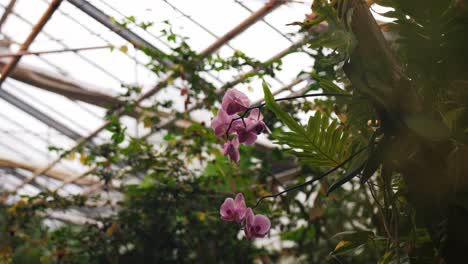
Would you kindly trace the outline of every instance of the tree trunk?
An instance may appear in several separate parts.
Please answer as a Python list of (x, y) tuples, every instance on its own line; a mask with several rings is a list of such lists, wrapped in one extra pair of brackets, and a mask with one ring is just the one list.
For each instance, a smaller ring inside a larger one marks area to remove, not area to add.
[(348, 10), (352, 9), (351, 29), (356, 37), (358, 44), (349, 62), (345, 65), (344, 69), (347, 76), (351, 81), (353, 89), (357, 92), (366, 95), (374, 104), (380, 117), (385, 137), (389, 137), (391, 141), (384, 163), (393, 169), (393, 173), (401, 173), (407, 185), (409, 201), (416, 210), (417, 218), (423, 222), (431, 234), (434, 243), (440, 250), (440, 254), (444, 259), (446, 263), (460, 263), (459, 259), (464, 259), (468, 248), (468, 198), (461, 194), (468, 193), (468, 146), (457, 146), (448, 140), (438, 142), (424, 139), (415, 135), (404, 123), (404, 118), (413, 115), (424, 112), (420, 99), (410, 80), (406, 77), (403, 70), (383, 36), (365, 1), (361, 0), (349, 0)]

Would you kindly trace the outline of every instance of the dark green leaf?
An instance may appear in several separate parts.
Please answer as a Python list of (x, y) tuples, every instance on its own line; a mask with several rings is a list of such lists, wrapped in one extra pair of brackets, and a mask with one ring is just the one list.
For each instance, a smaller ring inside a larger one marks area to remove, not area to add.
[(351, 164), (352, 165), (348, 168), (346, 173), (344, 177), (343, 177), (339, 180), (331, 185), (327, 192), (327, 196), (328, 195), (336, 189), (343, 185), (344, 184), (349, 181), (360, 173), (366, 164), (368, 159), (368, 153), (364, 151), (365, 152), (361, 152)]

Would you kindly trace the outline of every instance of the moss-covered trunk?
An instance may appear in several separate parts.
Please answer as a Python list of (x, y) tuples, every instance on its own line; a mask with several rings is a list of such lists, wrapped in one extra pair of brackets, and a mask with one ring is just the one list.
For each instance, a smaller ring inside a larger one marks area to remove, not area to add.
[[(391, 168), (390, 174), (401, 174), (407, 186), (407, 198), (416, 211), (416, 219), (425, 225), (432, 237), (435, 249), (440, 249), (438, 254), (448, 263), (459, 263), (460, 259), (466, 258), (468, 246), (468, 146), (454, 144), (450, 139), (433, 140), (422, 137), (409, 128), (405, 120), (414, 116), (420, 116), (430, 111), (424, 108), (411, 80), (406, 77), (403, 70), (383, 36), (365, 1), (359, 0), (349, 0), (347, 8), (352, 17), (351, 29), (356, 37), (358, 44), (350, 60), (345, 66), (345, 71), (352, 84), (354, 90), (370, 98), (378, 112), (384, 134), (390, 141), (385, 157), (382, 161), (384, 167)], [(428, 126), (421, 129), (434, 129)]]

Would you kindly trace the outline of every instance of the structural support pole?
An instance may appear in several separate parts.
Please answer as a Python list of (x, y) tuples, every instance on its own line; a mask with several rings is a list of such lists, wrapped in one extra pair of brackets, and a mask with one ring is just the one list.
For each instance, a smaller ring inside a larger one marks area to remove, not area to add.
[[(33, 172), (38, 170), (38, 166), (27, 163), (22, 162), (8, 159), (5, 159), (0, 157), (0, 168), (21, 169)], [(62, 181), (66, 181), (67, 179), (75, 177), (75, 175), (71, 175), (67, 172), (54, 169), (43, 174), (47, 177)], [(80, 178), (82, 179), (76, 180), (77, 184), (82, 185), (88, 185), (86, 186), (92, 185), (96, 183), (96, 181), (87, 179)]]
[[(62, 0), (53, 0), (50, 4), (45, 12), (34, 27), (29, 35), (19, 49), (19, 52), (23, 52), (27, 50), (34, 40), (38, 35), (47, 22), (49, 21), (53, 14), (61, 4)], [(11, 59), (2, 70), (0, 78), (0, 88), (3, 83), (10, 73), (14, 68), (17, 64), (21, 58), (21, 56), (16, 56)]]
[[(120, 26), (109, 16), (97, 8), (86, 0), (68, 0), (68, 2), (100, 23), (124, 39), (131, 43), (136, 47), (140, 49), (149, 48), (158, 52), (159, 53), (163, 53), (157, 47), (152, 44), (130, 30), (126, 28)], [(173, 65), (172, 61), (165, 59), (161, 59), (155, 58), (162, 64), (166, 66), (172, 67)]]
[(90, 47), (76, 48), (60, 49), (44, 51), (34, 51), (36, 52), (30, 51), (21, 51), (16, 53), (0, 54), (0, 58), (13, 57), (23, 56), (28, 55), (36, 55), (51, 54), (69, 52), (75, 52), (91, 50), (104, 49), (108, 48), (109, 49), (113, 47), (110, 45), (106, 45), (104, 46), (96, 46)]
[(1, 98), (11, 104), (33, 117), (45, 124), (55, 129), (66, 136), (74, 140), (76, 140), (82, 137), (79, 133), (70, 128), (44, 112), (33, 106), (25, 102), (13, 94), (3, 89), (0, 89), (0, 98)]
[[(95, 7), (85, 0), (68, 0), (69, 2), (107, 27), (123, 38), (140, 48), (145, 47), (149, 47), (158, 50), (157, 48), (128, 29), (120, 27), (107, 15)], [(225, 36), (226, 41), (233, 38), (252, 25), (280, 4), (285, 2), (282, 0), (271, 0), (262, 10), (262, 12), (256, 12), (249, 17), (242, 23), (242, 27), (236, 26), (237, 30), (232, 29), (226, 38)], [(62, 158), (63, 156), (53, 161), (47, 166), (41, 170), (37, 171), (32, 177), (18, 186), (11, 192), (6, 194), (3, 198), (4, 201), (10, 194), (14, 193), (28, 183), (34, 181), (37, 176), (48, 171), (56, 165)], [(172, 74), (169, 74), (169, 76), (160, 82), (154, 87), (140, 96), (136, 102), (137, 105), (144, 100), (150, 97), (168, 84), (172, 78)], [(73, 152), (99, 133), (107, 126), (109, 122), (108, 121), (86, 137), (81, 139), (76, 145), (67, 151), (64, 155)], [(209, 56), (209, 51), (214, 52), (218, 48), (206, 48), (202, 56)], [(224, 42), (217, 41), (208, 47), (215, 47), (224, 44)], [(172, 62), (162, 60), (161, 63), (168, 66), (172, 66)], [(123, 111), (120, 108), (115, 115), (120, 116)], [(283, 56), (287, 54), (283, 52), (279, 54)], [(248, 77), (242, 77), (243, 80)], [(277, 57), (273, 57), (275, 60)], [(256, 69), (258, 72), (260, 69)]]
[(251, 26), (281, 5), (287, 1), (284, 0), (271, 0), (262, 7), (262, 8), (253, 13), (247, 18), (220, 38), (205, 49), (200, 53), (204, 57), (213, 53), (229, 41)]
[(5, 23), (6, 22), (8, 17), (11, 13), (17, 0), (10, 0), (9, 4), (8, 5), (5, 9), (4, 13), (3, 13), (1, 18), (0, 19), (0, 33), (2, 30), (2, 28)]
[[(126, 103), (113, 96), (100, 92), (103, 89), (99, 89), (99, 87), (90, 87), (83, 83), (74, 80), (70, 78), (64, 78), (58, 75), (49, 73), (45, 71), (25, 65), (18, 65), (9, 73), (11, 78), (34, 87), (64, 96), (72, 100), (76, 100), (109, 109), (115, 109)], [(128, 115), (137, 118), (141, 109), (138, 108), (126, 114)], [(169, 113), (160, 111), (157, 116), (165, 117), (169, 117)], [(5, 63), (0, 62), (0, 70), (5, 67)]]
[[(163, 53), (159, 49), (130, 30), (119, 26), (106, 14), (85, 0), (67, 0), (76, 7), (96, 20), (117, 34), (137, 47), (140, 48), (148, 47), (160, 53)], [(214, 52), (227, 42), (237, 36), (251, 26), (271, 12), (286, 1), (284, 0), (270, 0), (266, 5), (251, 15), (227, 33), (213, 43), (200, 53), (202, 58), (208, 56)], [(168, 81), (177, 76), (180, 72), (176, 70), (169, 74), (168, 78), (165, 79), (157, 84), (153, 89), (153, 93), (148, 96), (149, 97), (156, 93), (166, 86)], [(172, 67), (174, 66), (172, 62), (164, 59), (160, 59), (157, 61), (166, 66)]]

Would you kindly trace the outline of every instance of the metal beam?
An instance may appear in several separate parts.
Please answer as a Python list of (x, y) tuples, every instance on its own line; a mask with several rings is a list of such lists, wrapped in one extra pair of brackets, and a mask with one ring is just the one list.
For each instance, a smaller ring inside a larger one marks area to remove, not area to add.
[[(269, 27), (280, 35), (284, 38), (291, 43), (293, 43), (292, 39), (285, 34), (286, 33), (281, 32), (278, 28), (274, 26), (263, 18), (261, 20)], [(247, 6), (245, 4), (238, 0), (234, 0), (235, 2), (245, 9), (251, 13), (255, 12)]]
[(13, 105), (32, 116), (47, 125), (55, 129), (66, 136), (72, 139), (76, 140), (82, 138), (82, 135), (81, 135), (58, 121), (36, 108), (31, 105), (26, 103), (12, 94), (0, 88), (0, 97), (9, 103)]
[[(110, 124), (110, 121), (106, 121), (100, 126), (95, 130), (87, 136), (79, 139), (74, 146), (66, 151), (59, 157), (50, 162), (47, 166), (37, 171), (26, 181), (25, 181), (14, 189), (14, 190), (6, 193), (1, 197), (0, 202), (4, 202), (8, 197), (8, 196), (17, 192), (21, 188), (27, 184), (35, 180), (37, 176), (45, 173), (51, 169), (62, 160), (62, 158), (71, 153), (75, 151), (88, 142), (96, 136)], [(153, 88), (148, 91), (140, 96), (139, 98), (134, 101), (135, 105), (138, 105), (152, 94), (156, 88)], [(115, 111), (114, 115), (119, 117), (123, 114), (125, 109), (121, 107)]]
[[(38, 35), (42, 29), (52, 16), (55, 11), (61, 4), (62, 0), (53, 0), (50, 4), (45, 12), (41, 17), (37, 23), (33, 28), (31, 32), (26, 39), (19, 49), (19, 52), (23, 52), (27, 50), (34, 40)], [(5, 66), (2, 71), (0, 77), (0, 87), (10, 73), (18, 63), (22, 56), (21, 55), (12, 58)]]
[(7, 20), (15, 5), (17, 0), (10, 0), (10, 1), (0, 19), (0, 33), (2, 30), (2, 28), (5, 23)]
[[(40, 133), (35, 132), (26, 124), (20, 123), (19, 121), (15, 120), (15, 117), (11, 117), (5, 114), (1, 113), (0, 114), (0, 118), (22, 129), (27, 133), (29, 133), (33, 135), (43, 142), (47, 144), (51, 143), (50, 142), (48, 137), (43, 134), (38, 134)], [(50, 153), (45, 149), (40, 149), (32, 145), (36, 142), (31, 142), (25, 141), (23, 137), (20, 136), (22, 135), (18, 135), (15, 133), (8, 134), (19, 143), (23, 145), (36, 151), (37, 152), (42, 154), (47, 158)], [(63, 168), (69, 171), (73, 171), (74, 169), (70, 167), (66, 164), (65, 165), (64, 163)]]
[[(84, 0), (67, 0), (73, 5), (119, 35), (120, 36), (139, 48), (148, 47), (160, 51), (155, 46), (150, 43), (129, 30), (119, 26), (107, 15), (100, 10)], [(164, 87), (166, 87), (171, 80), (173, 74), (169, 74), (169, 76), (160, 82), (154, 87), (139, 97), (135, 103), (137, 105), (154, 94)], [(61, 160), (61, 156), (53, 161), (47, 166), (33, 175), (29, 180), (16, 188), (2, 197), (4, 200), (11, 194), (16, 192), (19, 188), (32, 181), (40, 174), (45, 172), (54, 167)], [(73, 152), (95, 136), (107, 126), (110, 122), (106, 122), (86, 137), (79, 140), (75, 146), (65, 152), (65, 154)], [(237, 35), (244, 30), (257, 21), (257, 17), (264, 13), (266, 15), (266, 11), (271, 9), (271, 4), (270, 2), (266, 5), (270, 7), (265, 9), (265, 11), (255, 14), (248, 18), (242, 27), (236, 30), (235, 29)], [(221, 42), (217, 41), (203, 51), (203, 56), (209, 56), (209, 51), (213, 52), (218, 48), (212, 48), (218, 46)], [(159, 59), (161, 63), (167, 66), (173, 66), (173, 62)], [(236, 34), (228, 33), (226, 39), (232, 39)], [(116, 111), (115, 115), (120, 116), (124, 112), (120, 109)], [(285, 3), (282, 0), (271, 0), (272, 4), (274, 2)], [(291, 51), (288, 48), (287, 53), (282, 52), (282, 57)], [(256, 72), (261, 71), (261, 68), (252, 70)], [(247, 77), (243, 76), (240, 81), (247, 79)], [(175, 122), (175, 118), (172, 118), (171, 124)]]
[[(191, 16), (187, 14), (177, 7), (169, 2), (168, 0), (163, 0), (165, 3), (177, 12), (186, 18), (199, 27), (209, 34), (217, 39), (220, 38), (219, 36), (203, 25), (196, 20), (191, 17)], [(227, 43), (226, 42), (226, 46), (227, 46), (234, 50), (234, 48)]]
[(103, 45), (99, 46), (86, 47), (78, 48), (73, 48), (59, 49), (40, 51), (27, 51), (27, 50), (14, 53), (0, 54), (0, 58), (15, 57), (19, 56), (32, 55), (57, 54), (55, 53), (58, 53), (75, 52), (93, 50), (104, 49), (109, 49), (113, 47), (113, 46), (108, 45), (102, 46)]
[[(36, 165), (32, 165), (28, 163), (21, 162), (3, 158), (0, 157), (0, 168), (10, 168), (14, 169), (18, 168), (33, 172), (40, 170), (41, 166)], [(62, 181), (66, 181), (67, 179), (74, 178), (76, 175), (70, 175), (69, 173), (55, 169), (47, 171), (43, 175), (47, 177)], [(77, 181), (77, 184), (90, 186), (96, 183), (96, 181), (84, 178), (82, 178)]]
[[(14, 176), (14, 177), (24, 181), (25, 180), (28, 178), (27, 175), (22, 174), (21, 172), (13, 168), (0, 168), (0, 171), (3, 171), (4, 173), (9, 175)], [(37, 183), (31, 183), (31, 185), (41, 191), (46, 191), (47, 189), (43, 186)], [(1, 172), (0, 173), (1, 175)]]
[(246, 19), (240, 23), (235, 27), (221, 37), (215, 42), (200, 53), (203, 57), (213, 53), (226, 43), (234, 38), (261, 19), (274, 10), (282, 4), (286, 2), (285, 0), (271, 0), (262, 7), (262, 8), (253, 13)]
[[(77, 100), (105, 108), (117, 108), (125, 103), (112, 96), (99, 92), (99, 89), (88, 88), (86, 85), (72, 79), (59, 76), (48, 72), (24, 65), (19, 65), (10, 73), (10, 77), (16, 80), (47, 91), (59, 94), (73, 100)], [(130, 116), (134, 117), (138, 117), (138, 109), (129, 113)], [(161, 112), (161, 117), (167, 117), (169, 113)], [(4, 67), (6, 63), (0, 62), (0, 70)]]
[[(76, 7), (80, 10), (88, 15), (124, 39), (128, 41), (138, 48), (141, 49), (146, 47), (162, 53), (158, 48), (149, 42), (139, 36), (130, 30), (126, 28), (120, 26), (109, 16), (91, 4), (87, 1), (83, 0), (68, 0), (68, 2)], [(173, 66), (173, 62), (167, 59), (155, 58), (162, 64), (171, 67)]]
[[(120, 36), (139, 48), (147, 47), (163, 54), (163, 52), (150, 43), (131, 31), (118, 25), (107, 15), (87, 1), (83, 0), (67, 0), (73, 5), (99, 22)], [(255, 13), (254, 13), (209, 46), (200, 53), (201, 57), (205, 57), (208, 56), (214, 52), (228, 41), (232, 39), (241, 33), (261, 19), (280, 5), (285, 3), (285, 0), (271, 0)], [(153, 89), (153, 93), (148, 96), (149, 97), (160, 90), (167, 85), (168, 82), (174, 77), (179, 77), (179, 73), (177, 70), (169, 74), (168, 77), (158, 83)], [(161, 59), (155, 58), (162, 64), (173, 68), (173, 62), (166, 59)], [(208, 85), (208, 82), (202, 79), (201, 81)]]
[[(84, 56), (80, 53), (75, 53), (77, 56), (92, 66), (100, 70), (100, 71), (116, 81), (120, 83), (124, 83), (120, 78), (115, 75), (111, 73), (105, 68), (97, 64), (91, 59), (85, 56)], [(41, 33), (50, 40), (56, 42), (56, 43), (64, 48), (69, 48), (69, 46), (65, 44), (62, 40), (56, 38), (52, 35), (43, 30)], [(34, 24), (32, 23), (27, 19), (21, 15), (15, 12), (12, 12), (12, 16), (13, 15), (25, 23), (31, 26), (32, 27), (34, 27)], [(0, 3), (0, 7), (5, 8), (5, 6)], [(53, 67), (57, 69), (58, 66), (54, 65)], [(58, 71), (63, 73), (63, 70), (58, 70)], [(50, 65), (51, 63), (49, 62), (45, 62)], [(47, 3), (48, 0), (43, 0)], [(40, 59), (43, 57), (37, 57)]]

